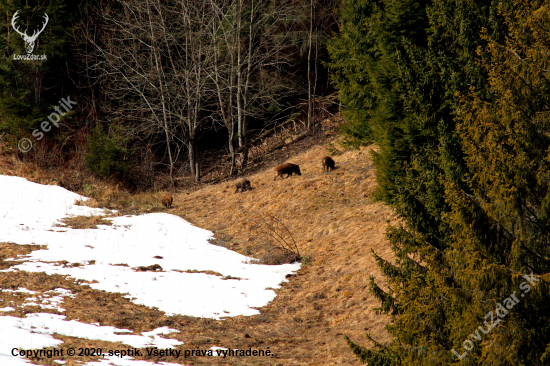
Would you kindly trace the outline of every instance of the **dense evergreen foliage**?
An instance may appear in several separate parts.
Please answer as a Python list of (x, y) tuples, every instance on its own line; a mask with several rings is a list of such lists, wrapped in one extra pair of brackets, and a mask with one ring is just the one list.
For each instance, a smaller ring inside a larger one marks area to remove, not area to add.
[[(69, 44), (74, 22), (73, 18), (78, 12), (78, 1), (67, 6), (64, 0), (52, 0), (45, 3), (22, 1), (1, 2), (0, 7), (1, 18), (0, 23), (0, 44), (3, 51), (0, 63), (0, 133), (5, 132), (11, 137), (20, 136), (37, 127), (45, 119), (44, 115), (58, 105), (61, 98), (65, 97), (76, 89), (67, 72), (68, 66), (72, 63), (73, 59)], [(29, 36), (41, 29), (45, 21), (45, 14), (49, 18), (42, 33), (37, 38), (32, 54), (39, 56), (45, 55), (46, 60), (36, 60), (30, 61), (17, 59), (13, 57), (27, 54), (23, 38), (12, 28), (12, 18), (17, 11), (15, 23), (19, 31), (24, 32)]]
[(124, 157), (128, 154), (128, 149), (125, 147), (128, 143), (122, 135), (121, 130), (119, 125), (113, 124), (108, 134), (106, 134), (101, 130), (101, 126), (97, 125), (89, 138), (87, 149), (88, 152), (85, 157), (86, 165), (93, 171), (102, 177), (107, 178), (114, 175), (122, 176), (130, 168), (128, 163), (124, 161)]
[(372, 340), (374, 347), (363, 347), (350, 340), (353, 351), (369, 365), (509, 364), (528, 365), (547, 364), (550, 350), (548, 284), (548, 223), (549, 93), (549, 11), (547, 2), (504, 2), (435, 0), (426, 4), (395, 1), (344, 0), (341, 13), (341, 33), (331, 44), (333, 78), (340, 91), (350, 123), (345, 132), (351, 140), (373, 141), (380, 147), (376, 157), (379, 198), (390, 204), (401, 217), (401, 226), (389, 228), (388, 234), (397, 260), (395, 264), (376, 257), (390, 284), (390, 291), (384, 292), (372, 281), (372, 292), (382, 303), (381, 309), (394, 315), (389, 330), (394, 339), (389, 347), (383, 347)]

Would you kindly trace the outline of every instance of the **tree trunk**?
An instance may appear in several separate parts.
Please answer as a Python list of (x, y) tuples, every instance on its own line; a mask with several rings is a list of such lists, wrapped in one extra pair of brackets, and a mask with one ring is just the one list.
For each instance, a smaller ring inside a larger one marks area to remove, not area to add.
[(198, 143), (196, 140), (194, 145), (195, 151), (194, 155), (195, 163), (195, 174), (194, 178), (196, 183), (200, 182), (200, 176), (201, 176), (200, 172), (199, 155), (198, 147)]
[[(248, 53), (247, 60), (246, 79), (243, 94), (243, 100), (244, 108), (248, 110), (248, 105), (249, 85), (253, 60), (252, 59), (252, 55), (254, 24), (254, 16), (255, 12), (254, 5), (254, 0), (251, 1), (250, 17), (250, 21), (248, 25), (249, 29), (248, 44)], [(243, 143), (241, 146), (243, 157), (241, 168), (245, 168), (248, 162), (249, 148), (249, 138), (247, 128), (247, 116), (244, 114), (242, 124), (243, 124), (242, 131), (242, 135)]]
[(174, 161), (170, 145), (170, 138), (168, 128), (169, 127), (165, 126), (165, 131), (167, 147), (169, 157), (170, 167), (170, 179), (172, 187), (174, 187), (173, 171), (174, 167)]
[[(159, 81), (160, 91), (161, 97), (162, 113), (165, 133), (169, 158), (170, 166), (170, 179), (172, 187), (174, 187), (173, 171), (174, 167), (174, 162), (170, 146), (170, 141), (168, 121), (167, 110), (164, 86), (164, 81), (162, 76)], [(159, 61), (159, 51), (156, 44), (154, 34), (155, 34), (154, 29), (150, 7), (148, 5), (147, 9), (149, 17), (149, 27), (151, 32), (152, 46), (152, 50), (154, 57), (156, 70), (158, 75), (161, 76), (163, 75)]]
[(188, 144), (188, 154), (191, 173), (191, 175), (196, 183), (200, 181), (200, 172), (198, 158), (199, 157), (198, 152), (198, 145), (195, 137), (191, 139), (189, 139)]
[(307, 60), (308, 65), (307, 69), (308, 77), (308, 111), (307, 128), (310, 132), (313, 127), (313, 89), (312, 85), (311, 64), (312, 43), (313, 39), (313, 24), (314, 20), (313, 18), (314, 0), (310, 0), (310, 25), (308, 41), (309, 45), (308, 46), (308, 62)]
[(231, 160), (230, 171), (229, 176), (232, 176), (234, 174), (235, 170), (235, 148), (234, 135), (233, 130), (230, 134), (229, 139), (229, 148), (231, 156)]
[(243, 87), (241, 60), (242, 55), (241, 46), (241, 21), (242, 1), (239, 1), (239, 11), (237, 23), (237, 63), (236, 67), (237, 79), (237, 89), (236, 93), (237, 109), (238, 138), (239, 147), (242, 148), (244, 144), (243, 132), (244, 128), (243, 123), (243, 114), (242, 91)]

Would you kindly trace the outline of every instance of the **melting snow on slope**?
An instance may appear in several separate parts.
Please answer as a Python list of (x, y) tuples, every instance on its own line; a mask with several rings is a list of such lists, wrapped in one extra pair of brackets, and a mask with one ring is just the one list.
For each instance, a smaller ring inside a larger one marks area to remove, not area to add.
[[(298, 269), (300, 264), (290, 264), (275, 266), (247, 264), (250, 258), (207, 242), (214, 235), (209, 231), (194, 226), (177, 216), (161, 213), (111, 218), (113, 226), (99, 225), (97, 229), (71, 229), (55, 227), (56, 221), (69, 215), (80, 215), (103, 214), (102, 210), (74, 205), (74, 201), (85, 198), (60, 187), (39, 185), (18, 177), (0, 176), (0, 242), (48, 245), (47, 249), (34, 251), (27, 257), (27, 261), (10, 269), (66, 275), (82, 280), (99, 282), (90, 284), (92, 288), (125, 294), (136, 303), (158, 308), (170, 315), (177, 314), (218, 319), (223, 316), (252, 315), (260, 313), (254, 308), (264, 306), (276, 296), (272, 288), (278, 288), (286, 275)], [(242, 280), (224, 280), (218, 276), (201, 273), (181, 273), (188, 270), (214, 271), (226, 276), (237, 277)], [(136, 272), (132, 267), (161, 265), (163, 272)], [(55, 262), (64, 260), (82, 265), (74, 267), (63, 266)], [(123, 263), (129, 266), (115, 266)]]
[[(63, 315), (44, 313), (34, 313), (22, 318), (7, 316), (0, 316), (0, 362), (1, 366), (27, 364), (25, 359), (13, 356), (10, 351), (14, 348), (27, 350), (58, 346), (62, 341), (54, 338), (50, 335), (54, 334), (115, 342), (120, 342), (131, 347), (142, 348), (147, 347), (170, 348), (184, 343), (177, 340), (162, 338), (159, 335), (178, 331), (165, 327), (149, 332), (145, 332), (141, 335), (127, 334), (116, 334), (120, 333), (133, 333), (129, 330), (121, 329), (110, 326), (103, 326), (81, 323), (75, 320), (67, 321)], [(131, 366), (132, 360), (126, 358), (121, 360), (126, 366)], [(88, 363), (88, 365), (107, 365), (110, 363)], [(142, 360), (143, 365), (153, 365)], [(112, 361), (112, 359), (99, 361), (101, 362)]]
[[(75, 201), (86, 198), (56, 186), (39, 185), (18, 177), (0, 176), (0, 242), (47, 245), (47, 249), (35, 251), (24, 257), (25, 261), (5, 271), (21, 270), (66, 275), (82, 280), (98, 282), (89, 284), (91, 288), (124, 294), (135, 303), (157, 308), (169, 315), (177, 314), (218, 319), (224, 316), (251, 315), (260, 313), (254, 308), (264, 306), (276, 296), (272, 288), (278, 288), (288, 274), (299, 269), (299, 264), (272, 266), (248, 264), (249, 258), (207, 242), (213, 233), (194, 226), (179, 217), (163, 213), (110, 218), (112, 226), (99, 225), (97, 229), (75, 229), (55, 227), (61, 218), (80, 215), (105, 215), (104, 210), (75, 205)], [(14, 347), (33, 349), (55, 346), (60, 342), (49, 335), (54, 332), (84, 338), (101, 331), (101, 337), (112, 337), (115, 329), (65, 320), (62, 315), (48, 314), (31, 314), (24, 318), (0, 316), (0, 335), (17, 334), (18, 338), (0, 339), (0, 365), (26, 364), (24, 359), (12, 357), (9, 351)], [(95, 366), (121, 362), (126, 366), (146, 366), (152, 363), (127, 359), (110, 359), (88, 364)], [(59, 297), (45, 301), (43, 296), (37, 304), (43, 307), (54, 306), (61, 312)], [(163, 267), (161, 272), (135, 272), (134, 267), (156, 265)], [(183, 272), (188, 270), (217, 272), (236, 279), (223, 280), (221, 276)], [(138, 337), (124, 339), (123, 344), (139, 343), (140, 335), (114, 335), (118, 337)], [(62, 266), (58, 261), (79, 262), (80, 266)], [(25, 344), (13, 346), (14, 339), (30, 341)], [(13, 308), (7, 307), (0, 309), (5, 316)], [(172, 341), (152, 335), (154, 341)], [(62, 298), (70, 294), (57, 291)], [(151, 337), (145, 336), (150, 343)]]
[[(53, 290), (47, 291), (43, 293), (38, 293), (24, 288), (20, 288), (16, 290), (6, 289), (1, 289), (2, 292), (22, 293), (26, 293), (34, 295), (25, 299), (23, 306), (38, 306), (43, 309), (50, 309), (55, 310), (59, 312), (63, 312), (66, 310), (60, 307), (60, 305), (64, 300), (65, 297), (69, 297), (73, 298), (76, 296), (69, 290), (61, 288), (57, 288)], [(15, 309), (11, 308), (11, 312)]]

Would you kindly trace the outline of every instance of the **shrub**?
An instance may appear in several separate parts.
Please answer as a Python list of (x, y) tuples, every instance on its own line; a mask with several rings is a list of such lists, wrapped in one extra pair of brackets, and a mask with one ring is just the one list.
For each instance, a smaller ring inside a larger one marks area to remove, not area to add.
[(125, 161), (128, 151), (126, 147), (127, 139), (122, 136), (121, 129), (114, 124), (108, 134), (104, 134), (100, 126), (97, 127), (90, 136), (87, 148), (87, 153), (85, 157), (86, 164), (89, 169), (104, 178), (110, 177), (114, 175), (122, 175), (130, 169), (130, 164)]

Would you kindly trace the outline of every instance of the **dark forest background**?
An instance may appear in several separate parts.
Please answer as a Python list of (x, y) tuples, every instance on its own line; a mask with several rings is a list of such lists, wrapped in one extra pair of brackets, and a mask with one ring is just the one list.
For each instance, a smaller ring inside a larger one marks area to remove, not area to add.
[[(247, 170), (250, 142), (257, 136), (299, 114), (307, 129), (314, 130), (315, 98), (333, 93), (325, 64), (328, 59), (327, 38), (337, 30), (335, 0), (295, 1), (240, 0), (208, 1), (54, 1), (5, 1), (0, 4), (3, 54), (1, 62), (0, 130), (4, 140), (15, 146), (20, 138), (29, 136), (59, 103), (60, 99), (69, 95), (78, 102), (78, 107), (64, 117), (60, 127), (39, 140), (33, 140), (33, 152), (19, 156), (45, 166), (73, 164), (92, 171), (102, 177), (123, 180), (131, 187), (141, 189), (151, 188), (157, 174), (166, 174), (173, 185), (175, 178), (185, 176), (199, 183), (202, 172), (215, 162), (211, 153), (229, 157), (231, 175)], [(16, 25), (30, 35), (44, 24), (44, 14), (48, 14), (50, 21), (37, 39), (34, 55), (47, 55), (47, 61), (28, 61), (14, 60), (13, 54), (25, 54), (25, 43), (12, 26), (12, 16), (18, 10)]]
[[(170, 183), (183, 175), (197, 182), (212, 163), (211, 154), (227, 157), (230, 175), (246, 172), (253, 138), (300, 114), (305, 130), (314, 133), (317, 125), (317, 100), (337, 91), (345, 121), (340, 132), (347, 148), (374, 143), (379, 149), (374, 153), (378, 186), (376, 197), (393, 208), (400, 218), (400, 225), (388, 227), (388, 237), (398, 261), (391, 262), (374, 254), (390, 285), (381, 289), (373, 279), (370, 284), (372, 294), (381, 301), (378, 311), (391, 314), (391, 344), (379, 344), (374, 334), (362, 340), (348, 340), (352, 351), (368, 365), (550, 365), (550, 3), (546, 1), (433, 0), (429, 1), (392, 0), (276, 1), (259, 0), (163, 1), (159, 0), (76, 2), (53, 0), (45, 2), (5, 1), (1, 2), (0, 131), (5, 153), (47, 167), (78, 166), (104, 178), (115, 179), (139, 189), (150, 189), (157, 174), (164, 174)], [(64, 117), (62, 124), (24, 154), (16, 149), (18, 139), (29, 136), (64, 97), (71, 95), (79, 105)], [(48, 55), (48, 61), (13, 61), (13, 53), (25, 54), (24, 43), (11, 26), (12, 15), (18, 10), (21, 29), (39, 29), (44, 12), (51, 17), (33, 53)]]

